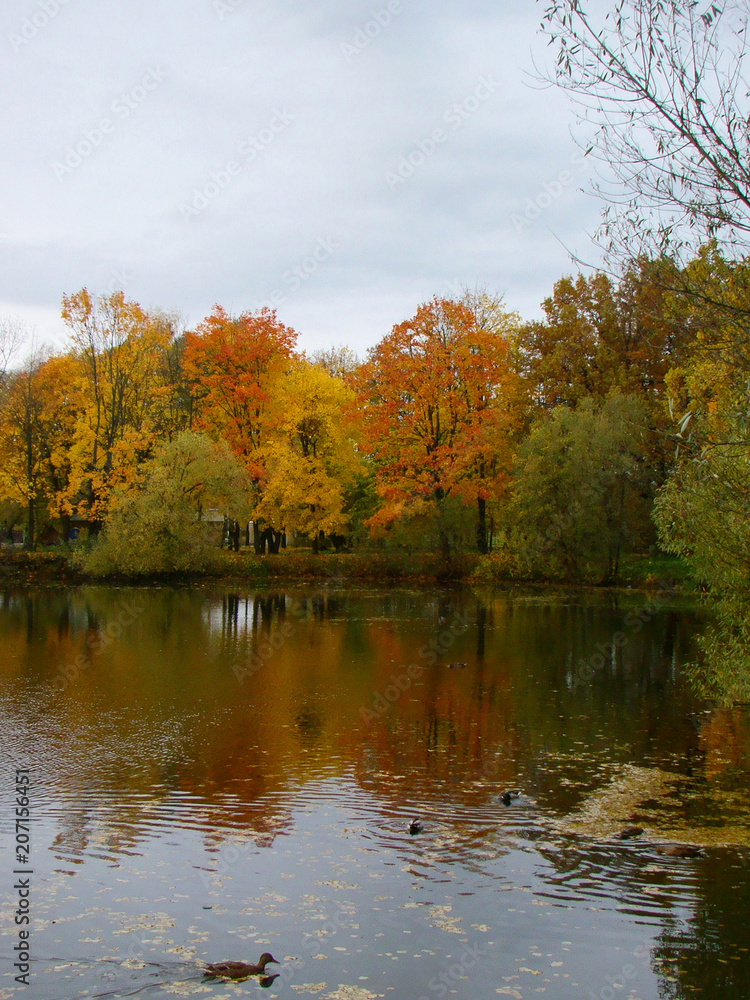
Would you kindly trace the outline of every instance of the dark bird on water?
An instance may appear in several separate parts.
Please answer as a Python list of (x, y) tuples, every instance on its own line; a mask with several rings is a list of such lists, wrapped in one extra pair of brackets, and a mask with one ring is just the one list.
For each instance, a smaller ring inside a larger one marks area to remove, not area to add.
[(208, 964), (205, 969), (205, 975), (213, 977), (217, 977), (234, 980), (239, 980), (258, 975), (264, 975), (265, 967), (270, 963), (279, 964), (270, 953), (262, 953), (257, 964), (252, 964), (235, 961), (225, 961)]
[(410, 823), (408, 829), (409, 833), (413, 836), (423, 832), (423, 825), (419, 820), (415, 818)]
[(506, 806), (509, 806), (513, 800), (519, 797), (520, 793), (518, 790), (507, 790), (502, 793), (501, 798), (502, 803)]
[(465, 669), (467, 665), (465, 662), (452, 662), (448, 664), (448, 668), (454, 670)]
[(625, 826), (620, 832), (615, 835), (617, 839), (624, 840), (636, 838), (644, 832), (642, 827), (637, 826)]
[(665, 856), (689, 858), (700, 856), (704, 853), (700, 846), (684, 844), (677, 844), (675, 845), (660, 845), (655, 848), (657, 852)]

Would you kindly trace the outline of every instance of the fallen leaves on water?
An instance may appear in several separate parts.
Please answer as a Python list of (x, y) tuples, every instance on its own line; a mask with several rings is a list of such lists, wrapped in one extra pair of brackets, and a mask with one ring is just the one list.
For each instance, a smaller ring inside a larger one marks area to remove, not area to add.
[(463, 929), (459, 926), (460, 918), (452, 917), (448, 915), (453, 908), (450, 906), (442, 906), (437, 905), (430, 907), (429, 913), (431, 925), (448, 933), (463, 934)]
[(377, 997), (385, 995), (371, 992), (361, 987), (343, 984), (339, 984), (338, 989), (325, 995), (332, 1000), (376, 1000)]
[(188, 981), (178, 981), (168, 984), (161, 984), (160, 988), (163, 992), (179, 996), (192, 996), (202, 994), (212, 993), (212, 987)]

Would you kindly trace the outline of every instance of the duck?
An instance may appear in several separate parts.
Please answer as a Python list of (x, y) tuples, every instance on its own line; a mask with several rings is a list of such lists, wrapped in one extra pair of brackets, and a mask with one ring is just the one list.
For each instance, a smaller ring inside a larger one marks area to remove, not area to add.
[(252, 964), (236, 961), (225, 961), (208, 964), (205, 968), (205, 975), (234, 980), (239, 980), (258, 975), (264, 975), (265, 967), (270, 963), (279, 964), (269, 952), (261, 954), (257, 964)]
[(416, 818), (410, 822), (408, 829), (409, 833), (413, 836), (418, 834), (422, 832), (424, 828), (421, 822)]
[(703, 852), (702, 848), (696, 845), (682, 844), (674, 845), (659, 845), (654, 849), (659, 853), (666, 856), (688, 858), (702, 856)]
[(456, 670), (465, 669), (467, 665), (466, 662), (451, 662), (447, 665), (449, 669)]
[(626, 826), (615, 835), (616, 839), (625, 840), (632, 839), (640, 836), (644, 832), (643, 828), (635, 825), (630, 826)]
[(518, 790), (507, 790), (502, 793), (501, 798), (502, 803), (506, 806), (509, 806), (513, 800), (519, 797), (520, 793)]

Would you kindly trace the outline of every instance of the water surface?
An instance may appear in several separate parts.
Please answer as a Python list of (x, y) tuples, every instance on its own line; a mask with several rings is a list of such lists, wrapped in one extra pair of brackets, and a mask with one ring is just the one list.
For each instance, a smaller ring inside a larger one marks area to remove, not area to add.
[[(478, 595), (469, 591), (293, 589), (274, 593), (88, 588), (5, 594), (0, 603), (0, 724), (2, 736), (2, 947), (0, 999), (112, 996), (245, 996), (262, 987), (253, 979), (237, 984), (204, 980), (199, 963), (274, 954), (280, 976), (265, 987), (269, 996), (371, 997), (572, 998), (746, 997), (750, 994), (749, 927), (750, 729), (746, 713), (715, 710), (693, 699), (683, 673), (702, 623), (694, 610), (664, 595)], [(28, 767), (32, 786), (32, 981), (28, 988), (13, 982), (12, 778), (17, 767)], [(698, 857), (670, 857), (663, 849), (686, 843), (704, 846)], [(628, 824), (645, 830), (632, 840), (616, 839)], [(522, 793), (506, 807), (501, 795), (512, 788)], [(424, 830), (411, 836), (407, 826), (417, 816)]]

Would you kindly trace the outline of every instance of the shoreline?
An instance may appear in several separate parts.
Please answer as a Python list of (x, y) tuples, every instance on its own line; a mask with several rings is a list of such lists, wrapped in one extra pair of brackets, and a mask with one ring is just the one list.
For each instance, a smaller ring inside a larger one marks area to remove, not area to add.
[(363, 552), (314, 554), (305, 550), (258, 556), (253, 553), (221, 553), (220, 564), (206, 572), (179, 572), (140, 577), (111, 576), (97, 577), (79, 570), (69, 552), (5, 550), (0, 553), (0, 586), (72, 586), (89, 585), (139, 587), (162, 586), (184, 587), (222, 583), (227, 585), (269, 587), (275, 584), (328, 584), (340, 587), (369, 584), (439, 586), (470, 585), (477, 589), (540, 591), (577, 590), (592, 592), (654, 592), (667, 589), (676, 595), (693, 596), (696, 591), (678, 560), (670, 560), (665, 574), (664, 560), (636, 557), (642, 563), (613, 583), (599, 583), (558, 579), (471, 579), (482, 558), (476, 554), (460, 554), (447, 568), (438, 555)]

